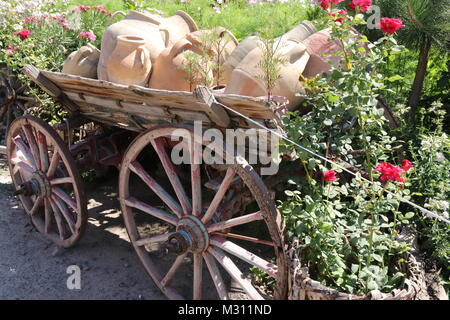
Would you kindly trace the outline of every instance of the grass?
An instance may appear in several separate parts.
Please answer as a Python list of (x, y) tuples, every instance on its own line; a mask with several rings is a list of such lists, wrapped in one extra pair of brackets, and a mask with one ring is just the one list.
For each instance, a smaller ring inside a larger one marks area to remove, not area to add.
[[(136, 2), (142, 3), (143, 9), (155, 8), (163, 11), (165, 17), (171, 16), (178, 10), (183, 10), (191, 15), (201, 29), (209, 29), (218, 26), (222, 26), (228, 29), (240, 40), (253, 33), (258, 32), (262, 33), (265, 29), (271, 29), (271, 33), (278, 36), (286, 32), (301, 22), (306, 19), (306, 7), (303, 1), (295, 0), (285, 3), (281, 3), (277, 2), (273, 3), (267, 2), (252, 5), (248, 4), (246, 0), (231, 0), (224, 7), (219, 7), (221, 13), (217, 13), (213, 8), (215, 2), (211, 0), (191, 0), (183, 4), (178, 0), (144, 0)], [(92, 0), (71, 0), (70, 5), (104, 5), (106, 9), (112, 12), (119, 10), (125, 11), (133, 7), (125, 4), (133, 2), (129, 1), (105, 0), (98, 1)]]

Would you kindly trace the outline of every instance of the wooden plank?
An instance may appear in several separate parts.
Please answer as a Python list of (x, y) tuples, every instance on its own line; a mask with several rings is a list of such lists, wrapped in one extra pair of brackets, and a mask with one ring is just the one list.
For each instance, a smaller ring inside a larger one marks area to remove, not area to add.
[[(159, 104), (185, 109), (200, 111), (204, 111), (206, 104), (200, 101), (190, 92), (160, 90), (135, 86), (127, 86), (100, 80), (91, 79), (60, 73), (45, 71), (40, 71), (44, 76), (58, 85), (61, 89), (71, 91), (106, 97), (132, 102), (143, 102), (150, 105)], [(268, 106), (255, 97), (249, 97), (230, 94), (215, 94), (214, 95), (218, 102), (238, 111), (247, 116), (260, 119), (273, 119), (277, 117)]]
[(47, 93), (62, 104), (63, 106), (67, 108), (69, 112), (73, 113), (77, 112), (78, 109), (76, 105), (62, 93), (61, 89), (45, 76), (42, 71), (32, 65), (28, 65), (22, 68), (22, 72), (33, 80), (37, 84)]
[(124, 114), (128, 114), (138, 115), (149, 119), (153, 119), (157, 120), (160, 119), (170, 123), (173, 122), (185, 122), (199, 120), (207, 123), (211, 123), (211, 121), (203, 112), (187, 110), (176, 108), (171, 108), (163, 106), (147, 105), (147, 104), (132, 102), (118, 102), (117, 100), (95, 96), (86, 95), (68, 91), (63, 91), (70, 99), (78, 104), (83, 112), (83, 105), (90, 105), (94, 107), (102, 108), (103, 112), (109, 112), (114, 113), (119, 112)]

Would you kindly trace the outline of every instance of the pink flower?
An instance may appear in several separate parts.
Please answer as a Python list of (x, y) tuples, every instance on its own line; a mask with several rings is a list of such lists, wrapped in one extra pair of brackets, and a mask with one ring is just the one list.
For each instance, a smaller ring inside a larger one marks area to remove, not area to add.
[(412, 163), (408, 160), (406, 159), (402, 161), (402, 166), (401, 166), (402, 168), (405, 172), (412, 168)]
[(78, 37), (83, 38), (87, 38), (91, 41), (95, 41), (96, 39), (96, 35), (93, 33), (89, 31), (90, 32), (81, 32), (78, 36)]
[(383, 162), (382, 163), (377, 165), (377, 167), (373, 170), (376, 172), (380, 172), (381, 174), (380, 180), (384, 182), (389, 181), (393, 181), (404, 182), (405, 180), (404, 178), (400, 176), (404, 173), (404, 170), (397, 166), (395, 166), (389, 163)]
[(22, 41), (23, 40), (24, 40), (28, 38), (28, 36), (32, 33), (28, 30), (26, 29), (18, 32), (14, 32), (14, 34), (19, 35)]
[(381, 18), (381, 21), (378, 25), (377, 23), (377, 27), (381, 27), (382, 32), (385, 33), (391, 34), (396, 32), (399, 29), (406, 26), (403, 24), (401, 19), (393, 18)]
[(322, 180), (329, 182), (335, 181), (336, 179), (336, 172), (334, 170), (330, 170), (322, 173), (322, 175), (323, 173)]
[(15, 49), (12, 45), (8, 45), (6, 48), (6, 54), (9, 56), (13, 55), (15, 51)]

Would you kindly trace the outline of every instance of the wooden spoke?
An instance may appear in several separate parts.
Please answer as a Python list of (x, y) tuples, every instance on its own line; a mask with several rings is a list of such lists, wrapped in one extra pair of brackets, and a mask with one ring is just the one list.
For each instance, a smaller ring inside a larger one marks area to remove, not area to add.
[(54, 194), (57, 196), (67, 204), (76, 212), (78, 212), (77, 203), (62, 189), (58, 187), (55, 187), (51, 190), (53, 190), (53, 194)]
[(242, 235), (230, 233), (227, 233), (215, 231), (210, 234), (214, 235), (238, 239), (256, 243), (265, 245), (273, 247), (276, 245), (274, 243), (269, 241), (263, 240), (256, 238)]
[(161, 282), (161, 285), (165, 286), (170, 284), (171, 281), (176, 272), (180, 266), (184, 259), (187, 255), (187, 253), (185, 253), (183, 254), (178, 256), (167, 273), (164, 277)]
[(49, 200), (54, 215), (58, 230), (61, 241), (67, 238), (67, 234), (63, 224), (62, 218), (57, 206), (52, 200)]
[(40, 162), (39, 151), (38, 147), (33, 131), (32, 127), (29, 125), (24, 125), (23, 130), (27, 139), (30, 150), (35, 163), (38, 170), (41, 170), (41, 166)]
[(45, 213), (45, 225), (44, 229), (46, 234), (50, 233), (51, 229), (52, 218), (50, 204), (48, 199), (46, 198), (44, 199)]
[(230, 258), (225, 255), (223, 251), (217, 248), (209, 247), (208, 252), (213, 255), (215, 259), (219, 262), (235, 281), (238, 282), (243, 289), (248, 295), (252, 300), (263, 300), (263, 298), (253, 286), (249, 280), (245, 278), (241, 271), (238, 268)]
[(231, 167), (227, 169), (224, 179), (221, 184), (211, 203), (208, 208), (205, 214), (201, 219), (202, 223), (207, 223), (213, 216), (217, 209), (224, 196), (230, 185), (235, 175), (234, 171)]
[(197, 217), (201, 215), (202, 211), (202, 194), (201, 187), (202, 189), (201, 178), (201, 166), (200, 168), (202, 147), (201, 141), (199, 142), (195, 139), (191, 139), (190, 148), (191, 185), (192, 187), (192, 214)]
[(38, 131), (37, 135), (39, 152), (39, 156), (41, 165), (41, 169), (44, 173), (48, 170), (49, 164), (48, 151), (47, 142), (46, 138), (44, 134)]
[[(23, 161), (18, 161), (16, 165), (14, 172), (15, 170), (14, 174), (20, 169), (22, 169), (31, 174), (33, 174), (35, 170), (29, 165)], [(16, 171), (16, 167), (17, 169)]]
[(277, 270), (277, 266), (261, 258), (241, 247), (230, 241), (225, 240), (224, 238), (216, 237), (212, 237), (210, 240), (210, 244), (215, 246), (245, 261), (250, 264), (259, 268), (271, 276), (276, 277)]
[(210, 253), (206, 252), (202, 254), (205, 261), (210, 274), (215, 286), (218, 293), (220, 299), (223, 300), (227, 300), (229, 299), (227, 290), (219, 269), (217, 264)]
[(33, 205), (32, 209), (30, 211), (30, 215), (32, 216), (36, 214), (38, 210), (42, 207), (43, 202), (43, 198), (38, 198)]
[(241, 216), (240, 217), (234, 218), (228, 220), (213, 224), (207, 227), (209, 233), (216, 231), (222, 230), (233, 227), (235, 226), (244, 224), (263, 219), (262, 214), (261, 216), (261, 211), (259, 211), (254, 213)]
[(55, 172), (60, 160), (61, 160), (61, 157), (58, 151), (56, 150), (55, 150), (51, 159), (51, 161), (47, 172), (47, 176), (50, 180), (51, 179), (54, 177)]
[(51, 197), (52, 201), (56, 204), (59, 210), (62, 214), (66, 221), (72, 233), (74, 233), (76, 232), (75, 227), (75, 222), (74, 222), (72, 217), (71, 214), (66, 206), (62, 201), (55, 196), (53, 194)]
[(62, 178), (55, 178), (51, 180), (50, 181), (50, 185), (53, 186), (60, 184), (73, 184), (74, 182), (73, 178), (69, 177), (64, 177)]
[(25, 143), (20, 136), (15, 136), (17, 137), (13, 138), (13, 141), (22, 154), (24, 158), (23, 160), (26, 160), (33, 168), (35, 171), (37, 168), (37, 167), (30, 150), (28, 146)]
[(125, 199), (125, 204), (128, 206), (138, 209), (155, 217), (159, 219), (167, 222), (173, 225), (177, 225), (178, 221), (178, 219), (162, 210), (159, 209), (151, 206), (140, 201), (132, 197), (130, 197)]
[(193, 300), (201, 300), (202, 296), (202, 260), (203, 262), (202, 254), (198, 253), (194, 253), (194, 260), (193, 267), (194, 271), (193, 286)]
[(168, 177), (182, 207), (185, 215), (190, 214), (192, 209), (188, 198), (185, 192), (181, 182), (176, 172), (175, 168), (166, 151), (163, 142), (162, 138), (158, 138), (150, 141), (156, 151), (159, 157)]
[(153, 243), (162, 242), (166, 242), (173, 233), (174, 235), (174, 232), (173, 232), (165, 234), (159, 235), (158, 235), (150, 237), (142, 238), (138, 240), (136, 240), (135, 244), (138, 246), (142, 246)]
[(183, 215), (183, 210), (173, 197), (162, 188), (144, 169), (138, 161), (134, 161), (129, 165), (129, 169), (139, 176), (147, 185), (180, 219)]

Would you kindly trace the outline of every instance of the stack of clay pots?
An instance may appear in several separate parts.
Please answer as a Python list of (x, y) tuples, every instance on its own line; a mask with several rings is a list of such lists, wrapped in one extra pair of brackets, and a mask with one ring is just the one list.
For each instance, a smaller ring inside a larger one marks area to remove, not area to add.
[[(214, 74), (212, 69), (208, 77), (213, 78), (225, 88), (220, 92), (263, 98), (267, 96), (267, 88), (261, 79), (262, 71), (259, 66), (263, 55), (262, 42), (258, 35), (249, 36), (239, 43), (230, 31), (220, 26), (211, 30), (199, 30), (193, 19), (186, 12), (180, 11), (167, 19), (154, 14), (131, 10), (122, 20), (107, 27), (102, 39), (101, 51), (89, 44), (70, 54), (63, 66), (62, 72), (127, 85), (138, 85), (158, 89), (178, 91), (192, 91), (192, 84), (188, 80), (188, 75), (185, 69), (188, 54), (204, 55), (206, 45), (201, 42), (213, 33), (218, 34), (225, 44), (220, 54), (214, 51), (212, 55), (217, 57), (224, 63), (220, 74)], [(280, 67), (280, 77), (272, 91), (273, 95), (288, 98), (287, 107), (291, 110), (296, 108), (302, 100), (297, 94), (305, 92), (301, 84), (301, 79), (316, 76), (343, 62), (340, 56), (331, 54), (341, 49), (340, 42), (330, 39), (330, 29), (318, 31), (306, 20), (273, 42), (285, 62)]]

